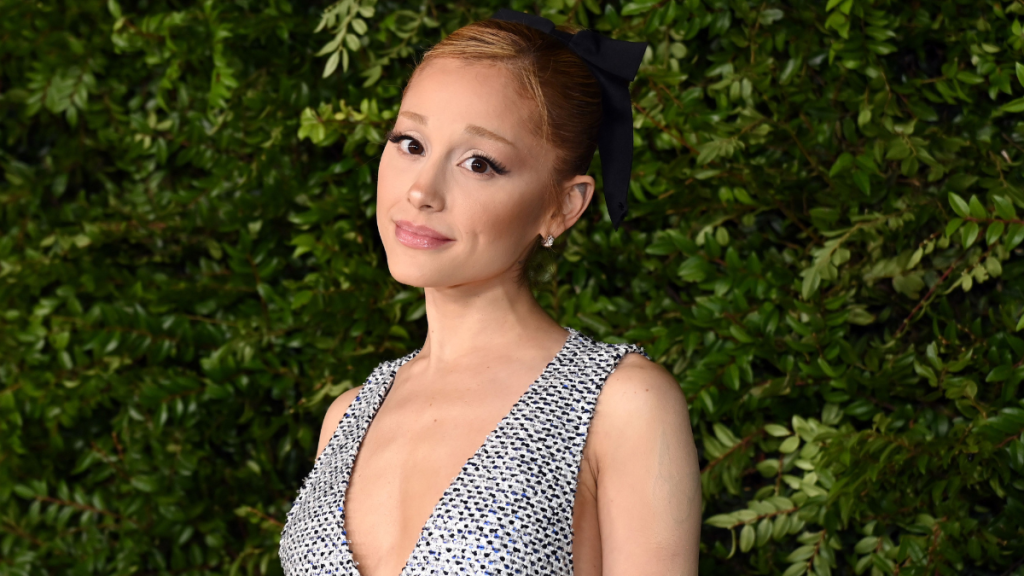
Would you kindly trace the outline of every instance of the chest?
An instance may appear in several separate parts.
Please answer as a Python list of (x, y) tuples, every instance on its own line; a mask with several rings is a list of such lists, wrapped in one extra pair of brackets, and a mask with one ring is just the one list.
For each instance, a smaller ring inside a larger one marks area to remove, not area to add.
[[(393, 390), (368, 429), (353, 466), (346, 501), (345, 523), (352, 553), (359, 566), (361, 576), (394, 576), (400, 573), (433, 513), (445, 514), (444, 497), (469, 461), (504, 468), (494, 478), (511, 493), (528, 494), (531, 488), (539, 488), (547, 494), (537, 494), (546, 512), (567, 530), (573, 525), (573, 550), (577, 576), (600, 573), (584, 567), (600, 566), (600, 535), (597, 529), (596, 479), (586, 454), (593, 448), (586, 446), (578, 474), (578, 491), (558, 497), (530, 474), (545, 475), (545, 467), (517, 476), (527, 469), (501, 458), (480, 458), (492, 446), (493, 434), (518, 415), (530, 416), (530, 396), (523, 397), (526, 390), (512, 382), (490, 382), (462, 387), (451, 392), (443, 388), (433, 390), (427, 385)], [(502, 449), (521, 450), (528, 459), (541, 457), (541, 453), (525, 454), (533, 445), (523, 436), (516, 436), (502, 445)], [(499, 524), (498, 514), (486, 514), (481, 525)], [(493, 483), (465, 487), (468, 494), (477, 488), (487, 494)], [(551, 465), (552, 453), (542, 457)], [(548, 474), (559, 466), (548, 465)], [(506, 432), (524, 432), (507, 428)], [(562, 474), (557, 482), (564, 484)]]
[(392, 388), (366, 428), (352, 471), (353, 478), (377, 470), (410, 471), (417, 477), (429, 477), (431, 471), (437, 471), (451, 479), (506, 417), (528, 416), (536, 410), (525, 393), (532, 387), (532, 376), (511, 372), (478, 373), (474, 376), (452, 374), (443, 379), (428, 380), (411, 371), (398, 375)]
[(600, 574), (600, 542), (597, 530), (596, 481), (584, 457), (587, 433), (603, 383), (621, 350), (596, 348), (583, 338), (572, 338), (530, 386), (494, 386), (495, 382), (467, 382), (462, 390), (452, 386), (450, 395), (418, 384), (403, 394), (394, 379), (398, 365), (374, 374), (353, 402), (304, 485), (290, 513), (281, 539), (281, 558), (286, 574), (330, 573), (351, 576), (409, 576), (432, 573), (505, 575), (516, 574), (573, 575)]

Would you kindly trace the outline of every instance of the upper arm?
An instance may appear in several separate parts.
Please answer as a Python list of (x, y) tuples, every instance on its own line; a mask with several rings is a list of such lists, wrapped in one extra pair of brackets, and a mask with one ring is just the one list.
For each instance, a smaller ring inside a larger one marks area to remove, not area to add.
[(363, 386), (358, 386), (344, 392), (333, 401), (326, 414), (321, 429), (316, 457), (318, 458), (328, 444), (336, 429), (340, 421)]
[(636, 354), (628, 354), (609, 377), (600, 396), (590, 431), (598, 488), (597, 501), (601, 536), (603, 575), (660, 574), (697, 575), (701, 519), (701, 494), (699, 465), (685, 398), (673, 376), (664, 368)]

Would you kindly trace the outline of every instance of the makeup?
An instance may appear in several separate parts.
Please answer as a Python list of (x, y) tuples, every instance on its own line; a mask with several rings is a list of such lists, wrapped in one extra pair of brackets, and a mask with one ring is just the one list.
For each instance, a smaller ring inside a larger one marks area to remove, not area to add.
[(399, 242), (408, 247), (416, 249), (432, 249), (441, 247), (450, 244), (453, 240), (434, 230), (428, 227), (416, 225), (406, 220), (399, 220), (395, 222), (395, 237)]

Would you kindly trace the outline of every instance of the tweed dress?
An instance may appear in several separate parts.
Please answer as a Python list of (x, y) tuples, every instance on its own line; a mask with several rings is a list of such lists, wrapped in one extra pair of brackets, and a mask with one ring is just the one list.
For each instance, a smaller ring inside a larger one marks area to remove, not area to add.
[[(400, 576), (441, 575), (572, 575), (573, 509), (582, 454), (597, 399), (606, 380), (623, 357), (631, 352), (647, 355), (635, 344), (610, 344), (598, 342), (569, 327), (569, 334), (563, 347), (469, 459), (440, 498), (426, 522)], [(280, 541), (280, 556), (285, 575), (360, 575), (346, 538), (344, 500), (355, 458), (369, 426), (393, 384), (398, 368), (417, 355), (419, 349), (404, 357), (381, 363), (372, 373), (340, 421), (338, 427), (306, 479), (289, 513)]]

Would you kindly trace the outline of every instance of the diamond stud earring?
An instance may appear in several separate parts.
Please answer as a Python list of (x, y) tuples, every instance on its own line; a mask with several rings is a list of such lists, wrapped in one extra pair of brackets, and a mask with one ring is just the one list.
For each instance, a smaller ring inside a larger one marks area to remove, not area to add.
[(549, 248), (553, 246), (554, 238), (552, 235), (548, 235), (543, 244), (544, 247), (549, 247)]

